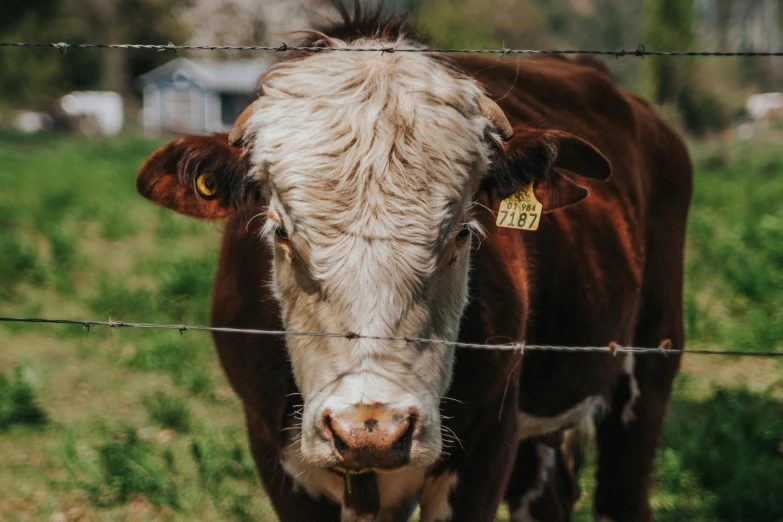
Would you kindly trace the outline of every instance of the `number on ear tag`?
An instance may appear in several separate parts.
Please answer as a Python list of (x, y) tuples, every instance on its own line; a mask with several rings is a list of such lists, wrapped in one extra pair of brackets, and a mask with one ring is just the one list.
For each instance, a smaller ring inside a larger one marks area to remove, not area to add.
[(507, 198), (503, 200), (500, 204), (496, 222), (496, 226), (522, 230), (534, 231), (538, 229), (543, 208), (541, 203), (535, 198), (532, 181), (527, 187)]

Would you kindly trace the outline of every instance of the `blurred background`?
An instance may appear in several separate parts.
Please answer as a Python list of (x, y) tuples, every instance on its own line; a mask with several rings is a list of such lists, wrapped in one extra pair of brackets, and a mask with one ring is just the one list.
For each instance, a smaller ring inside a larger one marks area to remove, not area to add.
[[(194, 52), (0, 48), (0, 315), (206, 324), (221, 224), (199, 223), (154, 207), (135, 193), (135, 174), (147, 155), (179, 133), (204, 133), (227, 129), (254, 93), (257, 76), (281, 56), (262, 52)], [(106, 330), (44, 325), (0, 324), (0, 519), (64, 521), (121, 520), (276, 520), (259, 486), (247, 447), (241, 408), (223, 378), (208, 335), (196, 332)], [(606, 59), (622, 86), (646, 97), (686, 136), (696, 168), (695, 192), (688, 235), (685, 306), (688, 347), (716, 349), (782, 351), (783, 341), (783, 58), (644, 58)], [(778, 359), (694, 356), (686, 356), (670, 407), (656, 468), (653, 501), (655, 521), (783, 521), (783, 365)], [(635, 50), (641, 42), (650, 50), (783, 51), (783, 0), (400, 0), (386, 2), (391, 10), (407, 9), (431, 45), (467, 48), (574, 48)], [(287, 31), (305, 28), (328, 11), (320, 0), (4, 0), (0, 6), (0, 41), (257, 45), (294, 41)], [(591, 520), (592, 469), (584, 473), (576, 520)]]

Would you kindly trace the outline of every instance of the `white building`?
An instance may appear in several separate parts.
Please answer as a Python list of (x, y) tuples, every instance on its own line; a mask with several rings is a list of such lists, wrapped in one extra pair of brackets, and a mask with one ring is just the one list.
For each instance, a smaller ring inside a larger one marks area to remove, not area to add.
[(258, 78), (271, 65), (271, 61), (264, 60), (213, 61), (177, 58), (139, 77), (136, 82), (143, 92), (142, 124), (146, 133), (170, 132), (194, 134), (204, 134), (228, 130), (245, 107), (256, 98)]

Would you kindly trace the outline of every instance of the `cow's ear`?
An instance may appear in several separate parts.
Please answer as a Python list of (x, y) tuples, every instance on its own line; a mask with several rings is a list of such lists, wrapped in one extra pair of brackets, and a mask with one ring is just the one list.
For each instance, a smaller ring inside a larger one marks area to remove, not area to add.
[(480, 192), (486, 193), (493, 202), (502, 200), (524, 189), (533, 181), (536, 198), (542, 203), (545, 213), (573, 205), (585, 199), (588, 194), (587, 189), (579, 185), (573, 178), (581, 177), (599, 180), (607, 180), (611, 173), (611, 166), (607, 158), (591, 144), (572, 134), (561, 131), (536, 129), (524, 126), (516, 126), (513, 137), (508, 142), (498, 144), (491, 165), (480, 186)]
[(210, 136), (191, 136), (178, 139), (166, 145), (151, 155), (141, 168), (137, 178), (137, 190), (141, 195), (162, 206), (192, 217), (211, 220), (222, 219), (233, 211), (258, 198), (259, 183), (248, 175), (250, 166), (248, 155), (243, 149), (230, 146), (227, 134), (217, 134)]

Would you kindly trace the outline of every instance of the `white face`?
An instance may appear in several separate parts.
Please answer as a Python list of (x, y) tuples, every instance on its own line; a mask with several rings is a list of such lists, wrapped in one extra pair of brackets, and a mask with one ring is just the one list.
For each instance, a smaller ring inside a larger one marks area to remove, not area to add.
[[(470, 215), (473, 191), (487, 167), (488, 147), (483, 138), (489, 124), (476, 103), (482, 94), (474, 81), (461, 77), (426, 55), (330, 52), (279, 65), (264, 77), (263, 94), (247, 124), (246, 133), (252, 146), (253, 174), (265, 179), (269, 206), (265, 236), (274, 249), (274, 288), (287, 330), (376, 336), (455, 340), (466, 299), (472, 229), (477, 228)], [(287, 343), (295, 377), (304, 401), (301, 454), (310, 464), (354, 470), (433, 464), (441, 452), (440, 400), (450, 383), (455, 350), (441, 344), (383, 340), (288, 336)], [(376, 42), (357, 41), (352, 46), (381, 46)]]

